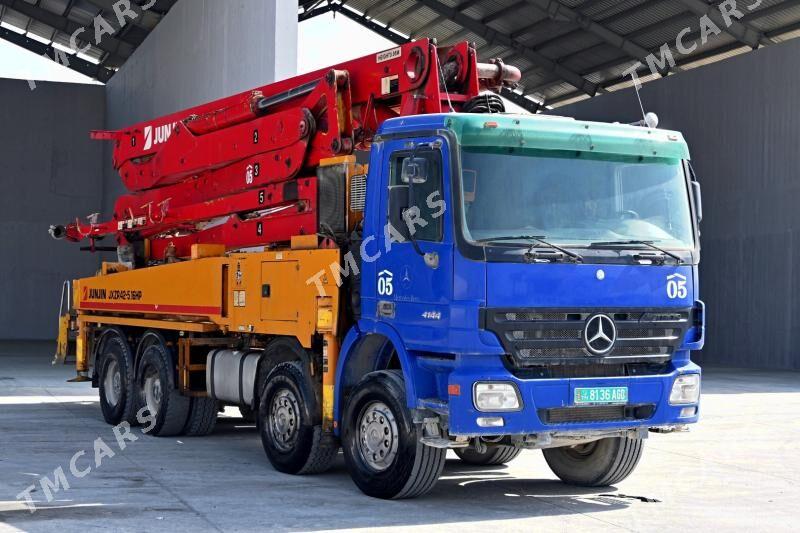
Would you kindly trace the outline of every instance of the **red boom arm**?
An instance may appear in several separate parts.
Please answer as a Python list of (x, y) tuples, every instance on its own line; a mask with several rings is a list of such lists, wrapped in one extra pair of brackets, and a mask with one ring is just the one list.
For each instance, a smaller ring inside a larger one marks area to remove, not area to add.
[(290, 237), (318, 231), (318, 193), (316, 169), (322, 159), (351, 154), (354, 150), (366, 149), (382, 121), (399, 116), (460, 110), (483, 91), (519, 81), (520, 71), (499, 61), (479, 65), (475, 50), (467, 43), (439, 49), (426, 38), (389, 50), (272, 84), (114, 132), (92, 132), (92, 138), (115, 142), (113, 163), (130, 193), (117, 199), (112, 220), (101, 222), (92, 220), (50, 228), (54, 237), (77, 241), (96, 238), (114, 234), (121, 246), (148, 239), (151, 259), (164, 260), (168, 250), (179, 257), (188, 256), (193, 243), (218, 243), (232, 249), (289, 241)]

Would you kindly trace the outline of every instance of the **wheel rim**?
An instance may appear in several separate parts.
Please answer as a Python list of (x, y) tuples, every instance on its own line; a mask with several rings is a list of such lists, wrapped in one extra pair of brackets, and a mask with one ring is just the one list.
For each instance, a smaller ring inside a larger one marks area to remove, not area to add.
[(122, 394), (122, 381), (120, 369), (118, 362), (115, 360), (111, 360), (106, 367), (106, 372), (104, 378), (104, 393), (106, 401), (109, 405), (114, 406), (118, 404)]
[(294, 393), (288, 389), (281, 389), (274, 395), (268, 417), (268, 427), (271, 434), (272, 440), (276, 447), (283, 452), (291, 451), (294, 447), (297, 440), (300, 422), (300, 416), (299, 403)]
[(377, 401), (370, 404), (363, 410), (358, 422), (358, 449), (362, 458), (370, 468), (377, 472), (381, 472), (389, 468), (396, 458), (399, 444), (399, 431), (397, 422), (390, 408), (382, 402)]
[(148, 368), (145, 375), (143, 390), (143, 394), (147, 408), (151, 416), (157, 416), (159, 411), (160, 404), (162, 400), (163, 392), (163, 387), (158, 372), (152, 368)]

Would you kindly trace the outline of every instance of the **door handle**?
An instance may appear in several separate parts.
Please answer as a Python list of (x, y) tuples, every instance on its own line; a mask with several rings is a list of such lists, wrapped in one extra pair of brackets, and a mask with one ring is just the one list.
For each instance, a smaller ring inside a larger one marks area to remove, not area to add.
[(380, 317), (391, 318), (395, 318), (395, 303), (388, 301), (378, 301), (378, 314)]
[(435, 270), (439, 268), (440, 261), (439, 260), (439, 254), (435, 251), (433, 252), (425, 253), (423, 257), (426, 265), (430, 268)]

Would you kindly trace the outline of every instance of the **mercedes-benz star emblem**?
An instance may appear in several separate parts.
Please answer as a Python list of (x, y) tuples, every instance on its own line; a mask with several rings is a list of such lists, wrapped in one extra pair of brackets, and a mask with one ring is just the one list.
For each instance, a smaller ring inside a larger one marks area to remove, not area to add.
[(586, 322), (584, 333), (584, 341), (589, 352), (595, 355), (603, 355), (611, 351), (614, 346), (616, 340), (617, 332), (614, 322), (608, 315), (598, 314), (589, 318)]

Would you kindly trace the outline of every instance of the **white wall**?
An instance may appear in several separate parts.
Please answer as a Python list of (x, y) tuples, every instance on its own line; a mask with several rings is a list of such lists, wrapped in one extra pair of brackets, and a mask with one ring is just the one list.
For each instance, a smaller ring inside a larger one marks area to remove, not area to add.
[(294, 75), (297, 68), (297, 0), (180, 0), (107, 85), (110, 127), (122, 127), (200, 104)]
[[(295, 75), (297, 67), (298, 0), (180, 0), (107, 85), (107, 129), (117, 129), (240, 92)], [(111, 149), (106, 146), (106, 189), (103, 214), (110, 215), (115, 197), (124, 192), (121, 180), (111, 167)]]

